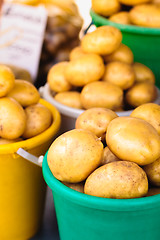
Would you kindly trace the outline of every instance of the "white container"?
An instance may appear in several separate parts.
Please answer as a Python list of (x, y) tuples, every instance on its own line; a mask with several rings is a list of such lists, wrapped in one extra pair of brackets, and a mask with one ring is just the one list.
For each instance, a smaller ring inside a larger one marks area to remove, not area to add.
[[(40, 93), (42, 98), (43, 98), (55, 106), (59, 111), (61, 115), (61, 126), (60, 133), (62, 133), (70, 130), (75, 128), (75, 122), (77, 118), (84, 110), (75, 108), (69, 107), (56, 101), (51, 93), (48, 83), (46, 83), (45, 86), (41, 87), (39, 90)], [(129, 111), (116, 112), (118, 116), (129, 116), (133, 110), (127, 110)], [(158, 95), (158, 96), (154, 103), (159, 104), (160, 104), (160, 91), (157, 87)]]

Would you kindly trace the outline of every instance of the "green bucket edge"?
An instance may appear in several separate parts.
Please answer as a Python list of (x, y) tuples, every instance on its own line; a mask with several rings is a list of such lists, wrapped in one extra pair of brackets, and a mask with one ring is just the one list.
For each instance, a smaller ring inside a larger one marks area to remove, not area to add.
[(159, 194), (152, 196), (139, 198), (131, 199), (118, 199), (102, 198), (89, 195), (73, 190), (66, 186), (54, 177), (48, 165), (47, 160), (47, 155), (48, 151), (47, 151), (44, 157), (42, 167), (42, 171), (44, 179), (49, 187), (50, 187), (54, 196), (54, 192), (62, 196), (60, 197), (65, 198), (72, 202), (76, 203), (78, 205), (84, 206), (90, 208), (102, 210), (117, 211), (136, 211), (140, 210), (141, 211), (158, 207), (160, 207), (160, 194)]
[(121, 24), (113, 22), (104, 17), (97, 14), (91, 9), (90, 11), (90, 15), (94, 24), (97, 26), (108, 25), (115, 27), (124, 32), (137, 33), (135, 34), (144, 35), (160, 35), (160, 28), (152, 28), (136, 26)]

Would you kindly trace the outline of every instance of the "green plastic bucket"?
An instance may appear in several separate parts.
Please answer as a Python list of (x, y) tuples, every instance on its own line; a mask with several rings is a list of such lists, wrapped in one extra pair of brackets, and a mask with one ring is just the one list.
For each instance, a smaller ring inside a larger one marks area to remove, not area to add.
[(160, 89), (160, 28), (153, 28), (139, 27), (137, 26), (120, 24), (110, 21), (106, 18), (97, 14), (91, 10), (90, 13), (93, 22), (97, 27), (105, 25), (108, 25), (113, 26), (121, 30), (123, 36), (122, 43), (123, 43), (129, 47), (132, 51), (134, 55), (134, 61), (142, 63), (149, 67), (154, 73), (156, 77), (156, 84)]
[(59, 231), (61, 240), (99, 240), (118, 240), (160, 240), (160, 195), (134, 199), (111, 199), (95, 197), (78, 192), (69, 188), (56, 179), (52, 174), (48, 166), (47, 159), (47, 153), (46, 153), (43, 161), (42, 168), (44, 178), (47, 184), (52, 190)]

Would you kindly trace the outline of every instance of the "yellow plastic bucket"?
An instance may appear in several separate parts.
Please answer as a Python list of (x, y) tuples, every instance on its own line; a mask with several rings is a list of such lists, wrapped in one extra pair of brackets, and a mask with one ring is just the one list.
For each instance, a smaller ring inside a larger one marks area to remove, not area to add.
[(57, 109), (52, 105), (46, 101), (41, 98), (39, 102), (51, 110), (53, 117), (53, 122), (51, 126), (44, 132), (35, 137), (19, 142), (2, 145), (0, 145), (0, 240), (26, 240), (32, 238), (38, 230), (41, 225), (44, 207), (45, 194), (46, 186), (42, 174), (42, 168), (28, 161), (16, 153), (19, 148), (23, 148), (30, 153), (36, 156), (44, 155), (47, 150), (55, 137), (59, 129), (61, 120), (60, 115)]

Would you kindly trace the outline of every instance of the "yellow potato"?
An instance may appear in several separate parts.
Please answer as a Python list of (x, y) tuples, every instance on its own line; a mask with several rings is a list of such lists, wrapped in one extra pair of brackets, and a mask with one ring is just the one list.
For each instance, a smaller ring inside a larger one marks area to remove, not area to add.
[(145, 65), (141, 63), (136, 62), (133, 64), (133, 68), (135, 73), (135, 81), (138, 82), (149, 82), (154, 84), (155, 82), (155, 76), (151, 69), (149, 68)]
[(64, 92), (56, 94), (54, 98), (55, 98), (56, 101), (60, 102), (60, 103), (73, 108), (81, 109), (83, 108), (81, 103), (80, 94), (79, 92), (73, 91), (67, 91), (69, 92)]
[(109, 20), (116, 23), (121, 24), (130, 24), (130, 22), (129, 13), (126, 11), (123, 11), (116, 13), (109, 17)]
[(108, 125), (111, 120), (117, 117), (118, 117), (116, 113), (109, 109), (101, 108), (92, 108), (85, 111), (78, 116), (76, 120), (75, 127), (77, 129), (85, 129), (94, 133), (97, 137), (101, 137), (103, 139), (107, 130)]
[(69, 62), (67, 66), (66, 65), (65, 76), (66, 80), (71, 84), (75, 86), (83, 86), (88, 83), (91, 82), (99, 80), (103, 76), (105, 67), (104, 66), (103, 60), (99, 55), (95, 54), (84, 54), (86, 55), (82, 56), (75, 60)]
[(118, 61), (130, 64), (132, 64), (134, 60), (134, 57), (132, 52), (130, 48), (127, 46), (123, 44), (120, 44), (119, 48), (111, 54), (103, 56), (104, 61), (107, 63), (107, 62)]
[(47, 77), (47, 81), (51, 90), (57, 92), (62, 92), (70, 90), (72, 87), (72, 85), (66, 80), (65, 75), (65, 70), (68, 64), (68, 62), (60, 62), (52, 66), (48, 73)]
[(146, 172), (148, 178), (150, 183), (155, 186), (160, 186), (160, 158), (157, 159), (157, 160), (152, 163), (147, 165), (143, 167), (145, 172)]
[(117, 162), (112, 162), (104, 165), (95, 170), (87, 179), (85, 183), (84, 190), (85, 193), (91, 195), (99, 197), (108, 198), (126, 199), (142, 197), (146, 195), (148, 191), (148, 180), (146, 174), (143, 169), (136, 164), (136, 163), (125, 161), (115, 161)]
[(38, 91), (35, 86), (31, 83), (27, 81), (23, 80), (16, 79), (15, 82), (15, 84), (12, 90), (8, 93), (7, 97), (9, 97), (13, 98), (18, 102), (24, 107), (26, 107), (30, 105), (35, 104), (39, 101), (40, 97), (40, 95)]
[(72, 189), (79, 192), (84, 193), (84, 183), (83, 182), (77, 183), (72, 183), (62, 182), (63, 184)]
[(90, 173), (100, 165), (102, 155), (103, 151), (103, 145), (101, 141), (92, 133), (88, 131), (81, 129), (75, 129), (67, 132), (59, 136), (52, 144), (49, 149), (47, 159), (49, 167), (52, 173), (58, 180), (73, 183), (81, 182), (87, 178)]
[(4, 65), (0, 65), (0, 97), (3, 97), (7, 95), (11, 90), (14, 86), (15, 82), (15, 77), (11, 69), (8, 67)]
[(90, 83), (84, 86), (81, 92), (81, 96), (80, 94), (82, 106), (86, 109), (97, 107), (107, 108), (113, 110), (117, 109), (118, 107), (122, 106), (123, 100), (123, 93), (122, 89), (115, 85), (111, 83), (102, 81), (98, 81), (96, 82)]
[(32, 83), (33, 80), (32, 79), (31, 75), (26, 69), (20, 68), (20, 67), (8, 64), (7, 65), (12, 71), (15, 77), (15, 79), (20, 79), (28, 81)]
[(140, 165), (145, 165), (149, 164), (153, 162), (158, 158), (160, 157), (160, 137), (157, 132), (155, 128), (150, 124), (144, 120), (138, 118), (130, 117), (120, 117), (113, 119), (109, 124), (106, 136), (106, 141), (107, 145), (114, 154), (120, 159), (134, 162)]
[(26, 117), (25, 112), (21, 105), (15, 100), (11, 98), (3, 97), (5, 98), (0, 98), (0, 137), (7, 139), (16, 139), (20, 137), (23, 133), (25, 129), (26, 125)]
[(134, 71), (132, 66), (128, 64), (123, 62), (114, 61), (109, 63), (106, 66), (105, 72), (103, 78), (103, 80), (111, 83), (114, 84), (124, 90), (128, 89), (129, 88), (134, 84), (135, 80), (135, 76)]
[(69, 57), (70, 61), (72, 61), (79, 58), (80, 57), (86, 54), (87, 53), (83, 52), (82, 48), (79, 46), (75, 47), (75, 48), (71, 50)]
[(107, 147), (105, 147), (103, 151), (103, 154), (101, 164), (102, 165), (108, 164), (108, 163), (116, 161), (120, 161), (120, 159), (112, 153), (110, 149)]
[(131, 88), (127, 90), (125, 97), (126, 102), (133, 107), (137, 107), (141, 105), (146, 103), (153, 102), (156, 100), (157, 96), (157, 90), (154, 84), (147, 82), (137, 83), (131, 87)]
[(160, 28), (160, 5), (152, 4), (143, 4), (134, 7), (130, 10), (129, 15), (131, 23), (136, 25), (145, 27)]
[(148, 3), (152, 1), (150, 0), (119, 0), (120, 3), (126, 5), (132, 6), (141, 4), (146, 3)]
[(110, 26), (103, 26), (99, 27), (95, 30), (92, 32), (88, 33), (82, 38), (81, 43), (81, 47), (84, 52), (100, 54), (101, 55), (111, 54), (113, 52), (119, 47), (122, 40), (122, 33), (117, 28)]
[(91, 1), (92, 3), (92, 8), (94, 12), (104, 16), (109, 16), (119, 11), (121, 6), (120, 5), (119, 1), (117, 0), (93, 0)]
[(52, 114), (48, 108), (43, 105), (39, 103), (26, 107), (25, 111), (27, 118), (26, 127), (24, 132), (22, 136), (26, 139), (33, 137), (43, 132), (47, 129), (48, 129), (52, 122)]
[(157, 131), (159, 134), (160, 136), (160, 105), (153, 103), (147, 103), (145, 104), (144, 104), (140, 106), (133, 110), (131, 114), (130, 115), (130, 116), (140, 118), (146, 121), (152, 125)]

